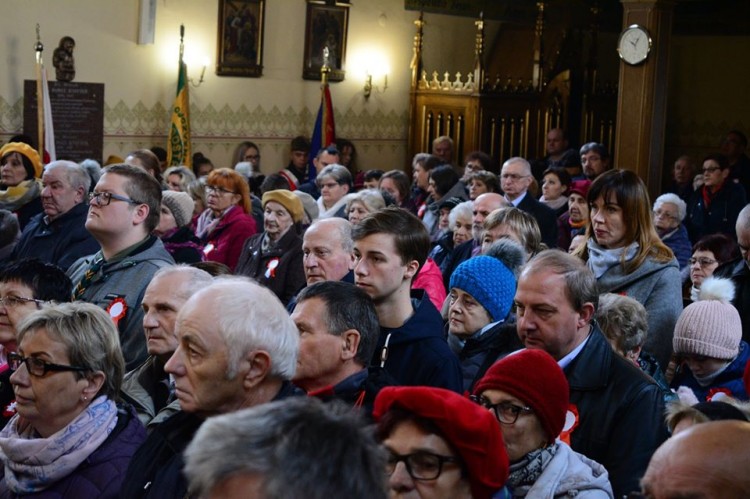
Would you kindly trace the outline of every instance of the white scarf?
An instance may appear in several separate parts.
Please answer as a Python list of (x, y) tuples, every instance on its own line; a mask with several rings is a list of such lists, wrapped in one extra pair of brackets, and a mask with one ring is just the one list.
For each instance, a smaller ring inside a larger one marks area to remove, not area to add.
[(104, 442), (116, 426), (117, 420), (117, 409), (115, 403), (105, 396), (100, 396), (64, 428), (47, 438), (40, 437), (32, 426), (17, 414), (12, 418), (0, 433), (0, 458), (5, 468), (5, 481), (9, 489), (17, 494), (26, 494), (42, 491), (70, 474)]

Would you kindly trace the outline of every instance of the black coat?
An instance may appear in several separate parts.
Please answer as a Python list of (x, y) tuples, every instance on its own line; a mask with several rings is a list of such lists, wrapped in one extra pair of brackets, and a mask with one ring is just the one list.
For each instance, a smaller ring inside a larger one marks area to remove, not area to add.
[(100, 245), (86, 229), (85, 225), (88, 209), (86, 204), (82, 203), (75, 206), (48, 224), (45, 220), (45, 213), (40, 213), (30, 219), (9, 259), (26, 258), (37, 258), (43, 262), (56, 265), (63, 269), (67, 269), (79, 258), (95, 253), (100, 249)]
[(728, 235), (731, 239), (736, 239), (735, 225), (740, 211), (744, 208), (747, 202), (744, 187), (728, 179), (719, 191), (713, 198), (708, 209), (705, 205), (702, 188), (694, 192), (688, 205), (686, 222), (691, 242), (695, 243), (706, 235), (719, 232)]
[(557, 216), (555, 211), (549, 207), (535, 199), (528, 191), (522, 201), (518, 204), (517, 208), (522, 210), (532, 215), (537, 221), (541, 233), (542, 241), (546, 244), (548, 248), (553, 248), (557, 247), (558, 237)]
[[(262, 249), (262, 241), (265, 233), (257, 234), (251, 237), (245, 242), (234, 274), (251, 277), (274, 292), (285, 306), (306, 284), (303, 263), (302, 240), (292, 227), (281, 238), (274, 248), (264, 253)], [(272, 260), (277, 260), (276, 267), (270, 270), (269, 265)]]
[(742, 337), (743, 341), (750, 343), (750, 269), (746, 263), (742, 258), (738, 258), (721, 266), (714, 273), (718, 277), (730, 278), (734, 284), (735, 288), (735, 296), (732, 303), (738, 311), (741, 319), (742, 327)]
[(633, 364), (615, 353), (597, 325), (592, 325), (592, 331), (583, 349), (564, 370), (570, 386), (570, 404), (576, 408), (578, 413), (578, 424), (571, 433), (571, 447), (576, 451), (602, 464), (608, 470), (615, 497), (622, 497), (632, 491), (640, 490), (639, 483), (654, 452), (667, 436), (663, 418), (664, 410), (663, 394), (656, 383)]

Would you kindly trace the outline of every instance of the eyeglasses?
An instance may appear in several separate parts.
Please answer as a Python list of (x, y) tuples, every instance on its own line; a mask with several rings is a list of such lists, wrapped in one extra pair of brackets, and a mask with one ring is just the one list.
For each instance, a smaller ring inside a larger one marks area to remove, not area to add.
[(698, 263), (699, 267), (703, 268), (713, 264), (717, 263), (717, 260), (710, 259), (708, 258), (703, 257), (701, 258), (690, 258), (688, 261), (689, 265), (692, 266)]
[(19, 297), (11, 295), (0, 299), (0, 305), (11, 308), (14, 308), (23, 304), (28, 303), (34, 303), (40, 305), (45, 303), (47, 301), (30, 298)]
[(489, 410), (493, 411), (497, 419), (502, 423), (508, 425), (514, 424), (522, 413), (527, 414), (533, 413), (533, 410), (527, 406), (520, 406), (507, 402), (501, 402), (497, 404), (493, 404), (486, 397), (480, 396), (471, 396), (470, 399), (476, 403)]
[(260, 155), (255, 155), (249, 154), (244, 156), (244, 160), (247, 161), (254, 161), (260, 159)]
[(421, 451), (405, 455), (398, 454), (389, 450), (386, 465), (386, 472), (389, 476), (393, 474), (399, 462), (404, 462), (408, 474), (415, 480), (436, 480), (441, 474), (444, 463), (458, 463), (457, 457), (439, 455), (425, 451)]
[(501, 179), (506, 180), (517, 181), (523, 178), (526, 178), (530, 176), (528, 175), (522, 175), (510, 173), (503, 173), (505, 174), (501, 174)]
[(655, 218), (661, 218), (661, 217), (673, 220), (677, 220), (677, 217), (668, 212), (666, 212), (659, 210), (654, 210), (653, 214)]
[(207, 193), (211, 193), (212, 192), (218, 194), (216, 195), (227, 194), (236, 194), (236, 192), (228, 190), (218, 186), (208, 185), (207, 184), (205, 188)]
[(704, 173), (712, 173), (716, 171), (722, 169), (719, 167), (706, 167), (702, 169), (703, 174)]
[(321, 183), (319, 187), (322, 191), (323, 188), (332, 189), (338, 186), (339, 184), (336, 182), (328, 182), (326, 183)]
[(19, 369), (22, 363), (25, 364), (29, 374), (38, 377), (43, 377), (49, 372), (57, 372), (74, 371), (81, 372), (92, 371), (89, 368), (49, 363), (37, 357), (23, 357), (16, 353), (9, 353), (7, 357), (10, 369), (15, 371)]
[(97, 205), (102, 206), (107, 206), (114, 200), (126, 202), (133, 205), (144, 204), (130, 198), (108, 192), (91, 192), (89, 195), (89, 202), (93, 203), (95, 200)]

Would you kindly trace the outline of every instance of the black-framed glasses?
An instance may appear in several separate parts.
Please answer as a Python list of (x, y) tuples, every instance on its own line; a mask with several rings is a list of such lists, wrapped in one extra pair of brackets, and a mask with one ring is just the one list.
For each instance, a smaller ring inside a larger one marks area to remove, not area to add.
[(205, 189), (207, 193), (212, 192), (218, 194), (216, 195), (227, 194), (236, 194), (236, 192), (228, 190), (218, 186), (210, 185), (206, 185)]
[(533, 409), (527, 406), (521, 406), (508, 402), (501, 402), (497, 404), (493, 404), (490, 400), (485, 397), (475, 395), (470, 397), (471, 400), (485, 408), (492, 411), (500, 422), (504, 424), (511, 425), (515, 423), (520, 415), (533, 413)]
[(89, 195), (89, 203), (93, 203), (95, 200), (97, 205), (102, 206), (108, 206), (112, 200), (120, 201), (135, 205), (144, 204), (130, 198), (116, 194), (108, 192), (91, 192)]
[(441, 475), (444, 463), (458, 463), (458, 458), (451, 456), (445, 456), (424, 451), (404, 455), (388, 450), (388, 457), (386, 463), (386, 472), (389, 476), (393, 474), (399, 462), (404, 462), (408, 474), (415, 480), (435, 480)]
[(16, 353), (9, 353), (7, 357), (9, 366), (11, 370), (15, 371), (19, 369), (22, 363), (25, 364), (28, 371), (32, 376), (43, 377), (49, 372), (63, 372), (67, 371), (86, 372), (92, 370), (89, 368), (76, 366), (64, 365), (49, 363), (37, 357), (23, 357)]
[(704, 167), (706, 168), (702, 168), (702, 172), (705, 173), (712, 173), (716, 171), (722, 169), (719, 167)]
[(30, 298), (21, 297), (10, 295), (0, 299), (0, 305), (7, 307), (12, 308), (28, 303), (34, 303), (41, 306), (47, 301)]

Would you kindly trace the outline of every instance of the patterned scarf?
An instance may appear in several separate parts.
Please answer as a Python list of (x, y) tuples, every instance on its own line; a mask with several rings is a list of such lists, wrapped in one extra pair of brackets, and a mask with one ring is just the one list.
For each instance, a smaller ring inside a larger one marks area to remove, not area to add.
[(203, 212), (199, 217), (196, 223), (196, 236), (206, 242), (225, 215), (238, 205), (232, 205), (222, 212), (219, 216), (215, 216), (212, 210), (208, 209)]
[(41, 180), (37, 179), (23, 181), (16, 186), (8, 187), (4, 190), (0, 190), (0, 208), (11, 211), (15, 211), (31, 201), (39, 197), (41, 193)]
[(511, 464), (509, 478), (505, 484), (511, 488), (514, 497), (523, 497), (539, 478), (558, 450), (558, 444), (555, 444), (539, 449), (534, 450), (527, 454), (518, 462)]
[(117, 420), (117, 409), (115, 403), (105, 396), (100, 396), (64, 428), (47, 438), (40, 437), (31, 425), (17, 414), (0, 433), (0, 458), (5, 468), (5, 480), (8, 488), (16, 494), (27, 494), (42, 491), (70, 474), (104, 442), (116, 426)]

